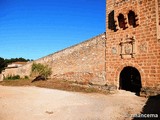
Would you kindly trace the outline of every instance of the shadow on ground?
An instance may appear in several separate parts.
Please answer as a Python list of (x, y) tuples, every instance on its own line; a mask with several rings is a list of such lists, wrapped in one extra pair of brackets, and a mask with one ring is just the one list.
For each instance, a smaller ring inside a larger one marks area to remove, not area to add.
[(160, 120), (160, 95), (156, 95), (158, 96), (153, 96), (149, 97), (144, 107), (143, 108), (141, 113), (140, 114), (145, 116), (143, 117), (139, 117), (141, 118), (137, 117), (135, 117), (131, 120)]

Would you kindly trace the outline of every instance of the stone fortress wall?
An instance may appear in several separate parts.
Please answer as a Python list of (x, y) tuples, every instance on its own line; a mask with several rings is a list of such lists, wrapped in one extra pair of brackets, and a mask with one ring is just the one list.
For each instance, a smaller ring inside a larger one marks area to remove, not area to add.
[[(97, 36), (81, 43), (74, 46), (72, 46), (63, 50), (39, 59), (34, 61), (35, 62), (49, 65), (52, 69), (52, 73), (51, 78), (56, 78), (61, 79), (74, 81), (81, 82), (86, 82), (86, 83), (90, 82), (96, 84), (104, 84), (106, 83), (105, 78), (105, 44), (106, 40), (105, 33), (102, 34)], [(32, 62), (18, 68), (6, 69), (4, 73), (5, 76), (10, 75), (17, 75), (17, 74), (24, 78), (25, 75), (29, 76), (31, 68)]]
[[(160, 91), (160, 30), (160, 0), (107, 0), (106, 5), (106, 33), (100, 35), (90, 39), (77, 45), (71, 47), (50, 55), (39, 59), (34, 62), (40, 63), (47, 64), (52, 67), (53, 75), (52, 73), (51, 78), (55, 78), (68, 80), (95, 84), (108, 86), (112, 86), (116, 89), (122, 89), (132, 91), (140, 91), (146, 89), (154, 93), (156, 89)], [(4, 74), (18, 74), (22, 76), (31, 74), (30, 73), (32, 63), (28, 63), (28, 64), (20, 68), (11, 69), (6, 70)]]

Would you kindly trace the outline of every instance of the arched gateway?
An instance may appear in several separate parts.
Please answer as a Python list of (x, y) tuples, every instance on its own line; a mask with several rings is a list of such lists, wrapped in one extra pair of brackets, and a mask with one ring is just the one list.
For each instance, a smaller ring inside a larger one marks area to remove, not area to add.
[(136, 68), (128, 66), (126, 67), (124, 67), (120, 74), (120, 78), (119, 76), (120, 80), (119, 82), (120, 86), (119, 84), (119, 89), (125, 90), (133, 92), (135, 92), (138, 96), (142, 87), (141, 81), (141, 77), (139, 72)]

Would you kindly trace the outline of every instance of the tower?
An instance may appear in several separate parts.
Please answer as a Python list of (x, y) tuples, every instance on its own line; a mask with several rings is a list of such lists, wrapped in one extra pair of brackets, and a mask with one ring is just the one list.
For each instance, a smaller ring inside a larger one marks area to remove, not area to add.
[(117, 87), (117, 89), (122, 89), (132, 91), (138, 94), (143, 91), (150, 89), (150, 91), (154, 90), (159, 89), (160, 85), (160, 0), (107, 0), (106, 5), (106, 63), (106, 80), (108, 85), (113, 85)]

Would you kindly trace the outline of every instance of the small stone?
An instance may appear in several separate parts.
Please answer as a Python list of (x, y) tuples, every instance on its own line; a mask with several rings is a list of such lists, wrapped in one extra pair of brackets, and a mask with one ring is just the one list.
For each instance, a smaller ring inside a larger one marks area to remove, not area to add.
[(55, 112), (51, 111), (46, 111), (45, 113), (49, 114), (53, 114)]

